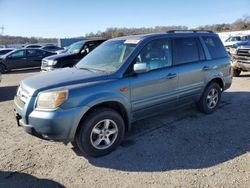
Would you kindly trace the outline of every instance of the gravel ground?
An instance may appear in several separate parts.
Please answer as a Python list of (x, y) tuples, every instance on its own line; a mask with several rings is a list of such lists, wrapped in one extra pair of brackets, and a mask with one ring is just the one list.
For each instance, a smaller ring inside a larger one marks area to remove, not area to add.
[(87, 158), (80, 155), (79, 151), (70, 144), (66, 146), (60, 143), (45, 141), (29, 135), (17, 126), (13, 114), (13, 99), (18, 83), (23, 78), (38, 74), (38, 70), (28, 70), (24, 71), (18, 71), (3, 75), (0, 87), (0, 187), (101, 187), (246, 187), (250, 188), (250, 74), (246, 73), (238, 78), (234, 78), (232, 87), (223, 94), (220, 108), (214, 113), (210, 115), (201, 114), (195, 108), (191, 107), (173, 112), (166, 112), (156, 117), (146, 119), (135, 123), (132, 130), (118, 149), (109, 155), (101, 158)]

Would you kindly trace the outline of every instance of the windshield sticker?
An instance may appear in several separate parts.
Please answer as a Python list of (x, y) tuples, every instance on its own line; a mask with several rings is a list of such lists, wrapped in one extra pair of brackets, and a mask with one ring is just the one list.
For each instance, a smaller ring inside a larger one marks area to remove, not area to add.
[(138, 39), (129, 39), (125, 41), (124, 44), (137, 44), (141, 41)]

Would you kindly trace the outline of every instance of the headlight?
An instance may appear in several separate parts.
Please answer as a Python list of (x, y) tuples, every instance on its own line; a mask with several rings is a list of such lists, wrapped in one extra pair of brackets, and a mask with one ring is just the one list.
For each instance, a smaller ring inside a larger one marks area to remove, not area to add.
[(38, 99), (36, 104), (36, 108), (43, 109), (54, 109), (58, 107), (64, 103), (67, 100), (68, 96), (68, 90), (61, 90), (59, 91), (43, 92), (39, 94)]
[(56, 64), (58, 62), (55, 60), (48, 60), (47, 63), (49, 66), (52, 66)]
[(230, 48), (230, 53), (232, 54), (236, 54), (237, 52), (237, 48)]

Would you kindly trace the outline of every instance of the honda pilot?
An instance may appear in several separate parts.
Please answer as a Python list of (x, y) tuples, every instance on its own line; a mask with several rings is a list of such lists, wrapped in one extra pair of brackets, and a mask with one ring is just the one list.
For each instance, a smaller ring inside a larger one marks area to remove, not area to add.
[(127, 36), (108, 40), (87, 55), (73, 67), (41, 74), (22, 80), (14, 100), (14, 108), (18, 125), (24, 128), (27, 133), (43, 139), (71, 143), (87, 155), (96, 157), (108, 154), (116, 148), (124, 138), (125, 132), (129, 131), (133, 122), (160, 112), (164, 109), (173, 110), (177, 107), (186, 104), (196, 103), (200, 111), (207, 114), (214, 112), (219, 106), (222, 92), (230, 87), (232, 80), (230, 72), (230, 59), (218, 35), (209, 31), (170, 31), (166, 33)]

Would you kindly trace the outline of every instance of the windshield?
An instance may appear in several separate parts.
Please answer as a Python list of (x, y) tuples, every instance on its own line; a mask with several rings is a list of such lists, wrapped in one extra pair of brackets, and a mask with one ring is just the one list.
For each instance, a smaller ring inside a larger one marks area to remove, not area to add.
[(113, 41), (108, 41), (102, 44), (90, 53), (77, 64), (76, 67), (80, 69), (90, 69), (99, 71), (110, 72), (114, 72), (118, 70), (123, 64), (130, 55), (135, 48), (137, 44), (135, 43), (128, 43), (127, 41), (123, 40), (117, 40)]
[(79, 52), (81, 49), (84, 43), (84, 41), (80, 41), (75, 43), (74, 43), (70, 45), (68, 50), (66, 51), (69, 53), (73, 53), (74, 54), (79, 53)]

